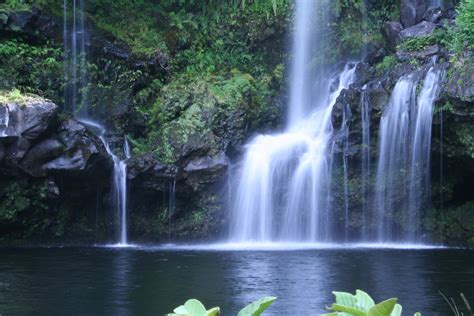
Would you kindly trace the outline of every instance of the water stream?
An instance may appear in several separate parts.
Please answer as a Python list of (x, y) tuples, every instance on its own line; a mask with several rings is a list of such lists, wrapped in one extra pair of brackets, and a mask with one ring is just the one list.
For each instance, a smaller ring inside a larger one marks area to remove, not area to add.
[(64, 0), (63, 5), (64, 22), (63, 31), (65, 56), (64, 57), (64, 74), (65, 80), (64, 99), (66, 108), (73, 113), (78, 120), (93, 130), (100, 139), (113, 162), (113, 172), (112, 189), (113, 203), (118, 219), (118, 245), (127, 245), (127, 181), (126, 177), (127, 173), (127, 166), (126, 162), (131, 156), (129, 145), (125, 137), (123, 148), (124, 154), (124, 160), (115, 154), (105, 136), (106, 132), (105, 127), (89, 116), (89, 99), (87, 93), (88, 78), (87, 77), (87, 44), (88, 38), (84, 21), (84, 0), (72, 0), (72, 12), (71, 21), (68, 20), (68, 2)]
[(316, 30), (327, 21), (322, 13), (326, 11), (325, 2), (302, 0), (296, 3), (295, 32), (293, 47), (293, 57), (288, 118), (288, 124), (285, 132), (271, 135), (259, 135), (247, 145), (244, 159), (240, 171), (236, 196), (233, 202), (230, 232), (230, 240), (234, 242), (304, 241), (309, 242), (334, 240), (334, 232), (330, 229), (334, 219), (329, 204), (332, 157), (332, 142), (333, 128), (331, 120), (332, 109), (341, 91), (349, 87), (354, 77), (355, 63), (348, 63), (341, 72), (332, 73), (321, 68), (311, 71), (310, 62), (314, 51), (318, 51), (322, 38)]
[(377, 238), (378, 242), (399, 241), (411, 243), (420, 241), (420, 210), (429, 201), (430, 181), (430, 164), (431, 130), (434, 100), (437, 96), (441, 73), (432, 66), (424, 79), (422, 88), (417, 98), (416, 89), (419, 81), (414, 74), (406, 75), (399, 79), (393, 91), (388, 105), (384, 112), (380, 122), (377, 174), (375, 200), (375, 206), (377, 217)]

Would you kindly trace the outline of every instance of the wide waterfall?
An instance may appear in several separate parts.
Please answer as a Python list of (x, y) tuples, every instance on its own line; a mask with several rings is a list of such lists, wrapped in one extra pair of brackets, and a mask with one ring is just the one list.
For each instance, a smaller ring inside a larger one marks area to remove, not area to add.
[(108, 154), (111, 158), (113, 162), (113, 173), (112, 188), (113, 204), (117, 214), (119, 235), (118, 239), (119, 245), (127, 245), (127, 180), (126, 176), (127, 166), (126, 162), (130, 157), (130, 150), (128, 142), (125, 137), (123, 149), (124, 153), (124, 160), (115, 154), (105, 136), (106, 132), (105, 128), (100, 124), (91, 118), (89, 112), (89, 99), (87, 93), (87, 86), (88, 82), (87, 73), (87, 34), (84, 22), (84, 0), (76, 0), (72, 1), (72, 19), (70, 29), (68, 22), (68, 2), (64, 0), (63, 4), (64, 24), (63, 28), (64, 46), (64, 72), (65, 80), (64, 97), (65, 107), (74, 114), (77, 119), (85, 125), (93, 130), (102, 142)]
[[(334, 75), (322, 70), (310, 71), (314, 51), (317, 55), (321, 39), (314, 36), (321, 25), (326, 22), (322, 13), (325, 12), (324, 1), (301, 0), (296, 2), (295, 33), (293, 47), (294, 60), (292, 70), (288, 122), (286, 131), (280, 134), (256, 136), (246, 147), (246, 152), (240, 171), (236, 195), (233, 202), (230, 232), (230, 240), (234, 242), (256, 241), (261, 242), (277, 241), (306, 242), (331, 241), (334, 236), (331, 227), (333, 220), (330, 208), (330, 191), (333, 129), (331, 119), (332, 110), (337, 98), (343, 89), (348, 88), (354, 78), (355, 64), (351, 63), (347, 64), (342, 72)], [(319, 17), (318, 21), (314, 21), (315, 16)]]
[[(426, 207), (430, 192), (430, 156), (433, 104), (438, 92), (441, 72), (432, 67), (428, 72), (424, 80), (422, 88), (417, 98), (416, 91), (419, 80), (412, 74), (400, 78), (393, 91), (388, 105), (384, 112), (380, 123), (377, 174), (375, 201), (375, 209), (377, 216), (377, 240), (381, 242), (402, 241), (411, 243), (420, 241), (420, 211), (422, 207)], [(398, 220), (390, 220), (394, 218)]]

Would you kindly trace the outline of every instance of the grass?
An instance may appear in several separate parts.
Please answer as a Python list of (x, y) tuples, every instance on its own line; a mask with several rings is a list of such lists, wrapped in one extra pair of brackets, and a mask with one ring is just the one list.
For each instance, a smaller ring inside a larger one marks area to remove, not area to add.
[(31, 102), (36, 101), (44, 101), (44, 99), (36, 95), (30, 94), (21, 93), (21, 91), (17, 89), (14, 89), (10, 90), (0, 90), (0, 104), (17, 103), (21, 104), (22, 105), (26, 105)]

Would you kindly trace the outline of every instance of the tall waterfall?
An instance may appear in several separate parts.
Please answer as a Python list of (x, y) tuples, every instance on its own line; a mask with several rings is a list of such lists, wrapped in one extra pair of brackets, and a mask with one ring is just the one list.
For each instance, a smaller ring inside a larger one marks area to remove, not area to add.
[(87, 34), (84, 24), (84, 0), (72, 0), (72, 17), (71, 26), (68, 22), (68, 1), (64, 0), (63, 4), (64, 24), (63, 28), (64, 46), (64, 74), (65, 78), (64, 99), (65, 108), (75, 115), (81, 122), (95, 131), (102, 142), (113, 162), (113, 181), (112, 185), (113, 189), (113, 205), (116, 210), (118, 219), (119, 233), (118, 241), (120, 245), (127, 245), (127, 182), (126, 175), (127, 166), (126, 162), (130, 157), (130, 149), (127, 140), (124, 141), (124, 159), (120, 159), (120, 157), (115, 154), (105, 136), (106, 132), (104, 127), (89, 117), (89, 101), (87, 93), (87, 52), (86, 48)]
[(379, 242), (383, 242), (400, 240), (404, 242), (419, 242), (420, 211), (422, 207), (426, 207), (426, 203), (429, 199), (430, 181), (430, 161), (431, 131), (433, 104), (438, 92), (441, 72), (432, 67), (428, 72), (424, 80), (422, 88), (417, 99), (416, 92), (418, 81), (414, 75), (403, 76), (397, 83), (393, 91), (388, 105), (384, 112), (380, 122), (379, 139), (379, 156), (378, 161), (375, 200), (375, 207), (377, 215), (377, 238)]
[(64, 89), (65, 107), (75, 115), (82, 118), (88, 118), (88, 113), (87, 76), (86, 43), (88, 39), (84, 21), (84, 0), (72, 0), (71, 24), (69, 29), (68, 18), (68, 1), (64, 0), (63, 4), (64, 24), (63, 28), (64, 46), (64, 65), (65, 87)]
[[(301, 0), (296, 2), (295, 33), (293, 47), (294, 61), (292, 67), (288, 123), (285, 133), (270, 135), (259, 135), (247, 145), (239, 176), (236, 195), (233, 202), (230, 232), (230, 240), (234, 242), (256, 241), (260, 242), (279, 241), (297, 241), (310, 242), (331, 240), (333, 236), (331, 227), (333, 220), (329, 205), (330, 199), (331, 138), (333, 131), (331, 120), (332, 109), (340, 93), (352, 83), (355, 70), (355, 64), (347, 64), (341, 73), (332, 75), (323, 71), (310, 71), (313, 50), (317, 51), (322, 39), (314, 37), (320, 26), (326, 22), (321, 12), (326, 12), (325, 1)], [(314, 22), (316, 14), (321, 18)]]
[(363, 240), (367, 240), (368, 236), (367, 236), (369, 217), (368, 203), (370, 199), (369, 192), (369, 186), (371, 165), (370, 148), (371, 143), (370, 140), (370, 104), (367, 92), (367, 84), (362, 88), (360, 101), (361, 113), (362, 140), (361, 149), (361, 180), (362, 214), (362, 230), (361, 235)]

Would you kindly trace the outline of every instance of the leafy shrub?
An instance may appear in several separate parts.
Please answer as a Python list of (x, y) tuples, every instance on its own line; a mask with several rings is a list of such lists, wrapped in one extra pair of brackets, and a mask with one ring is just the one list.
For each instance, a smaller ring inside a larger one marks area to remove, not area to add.
[(454, 38), (453, 47), (455, 51), (460, 51), (464, 49), (474, 49), (474, 0), (463, 0), (460, 4), (457, 10), (458, 15), (456, 18), (456, 28), (457, 28), (454, 32)]

